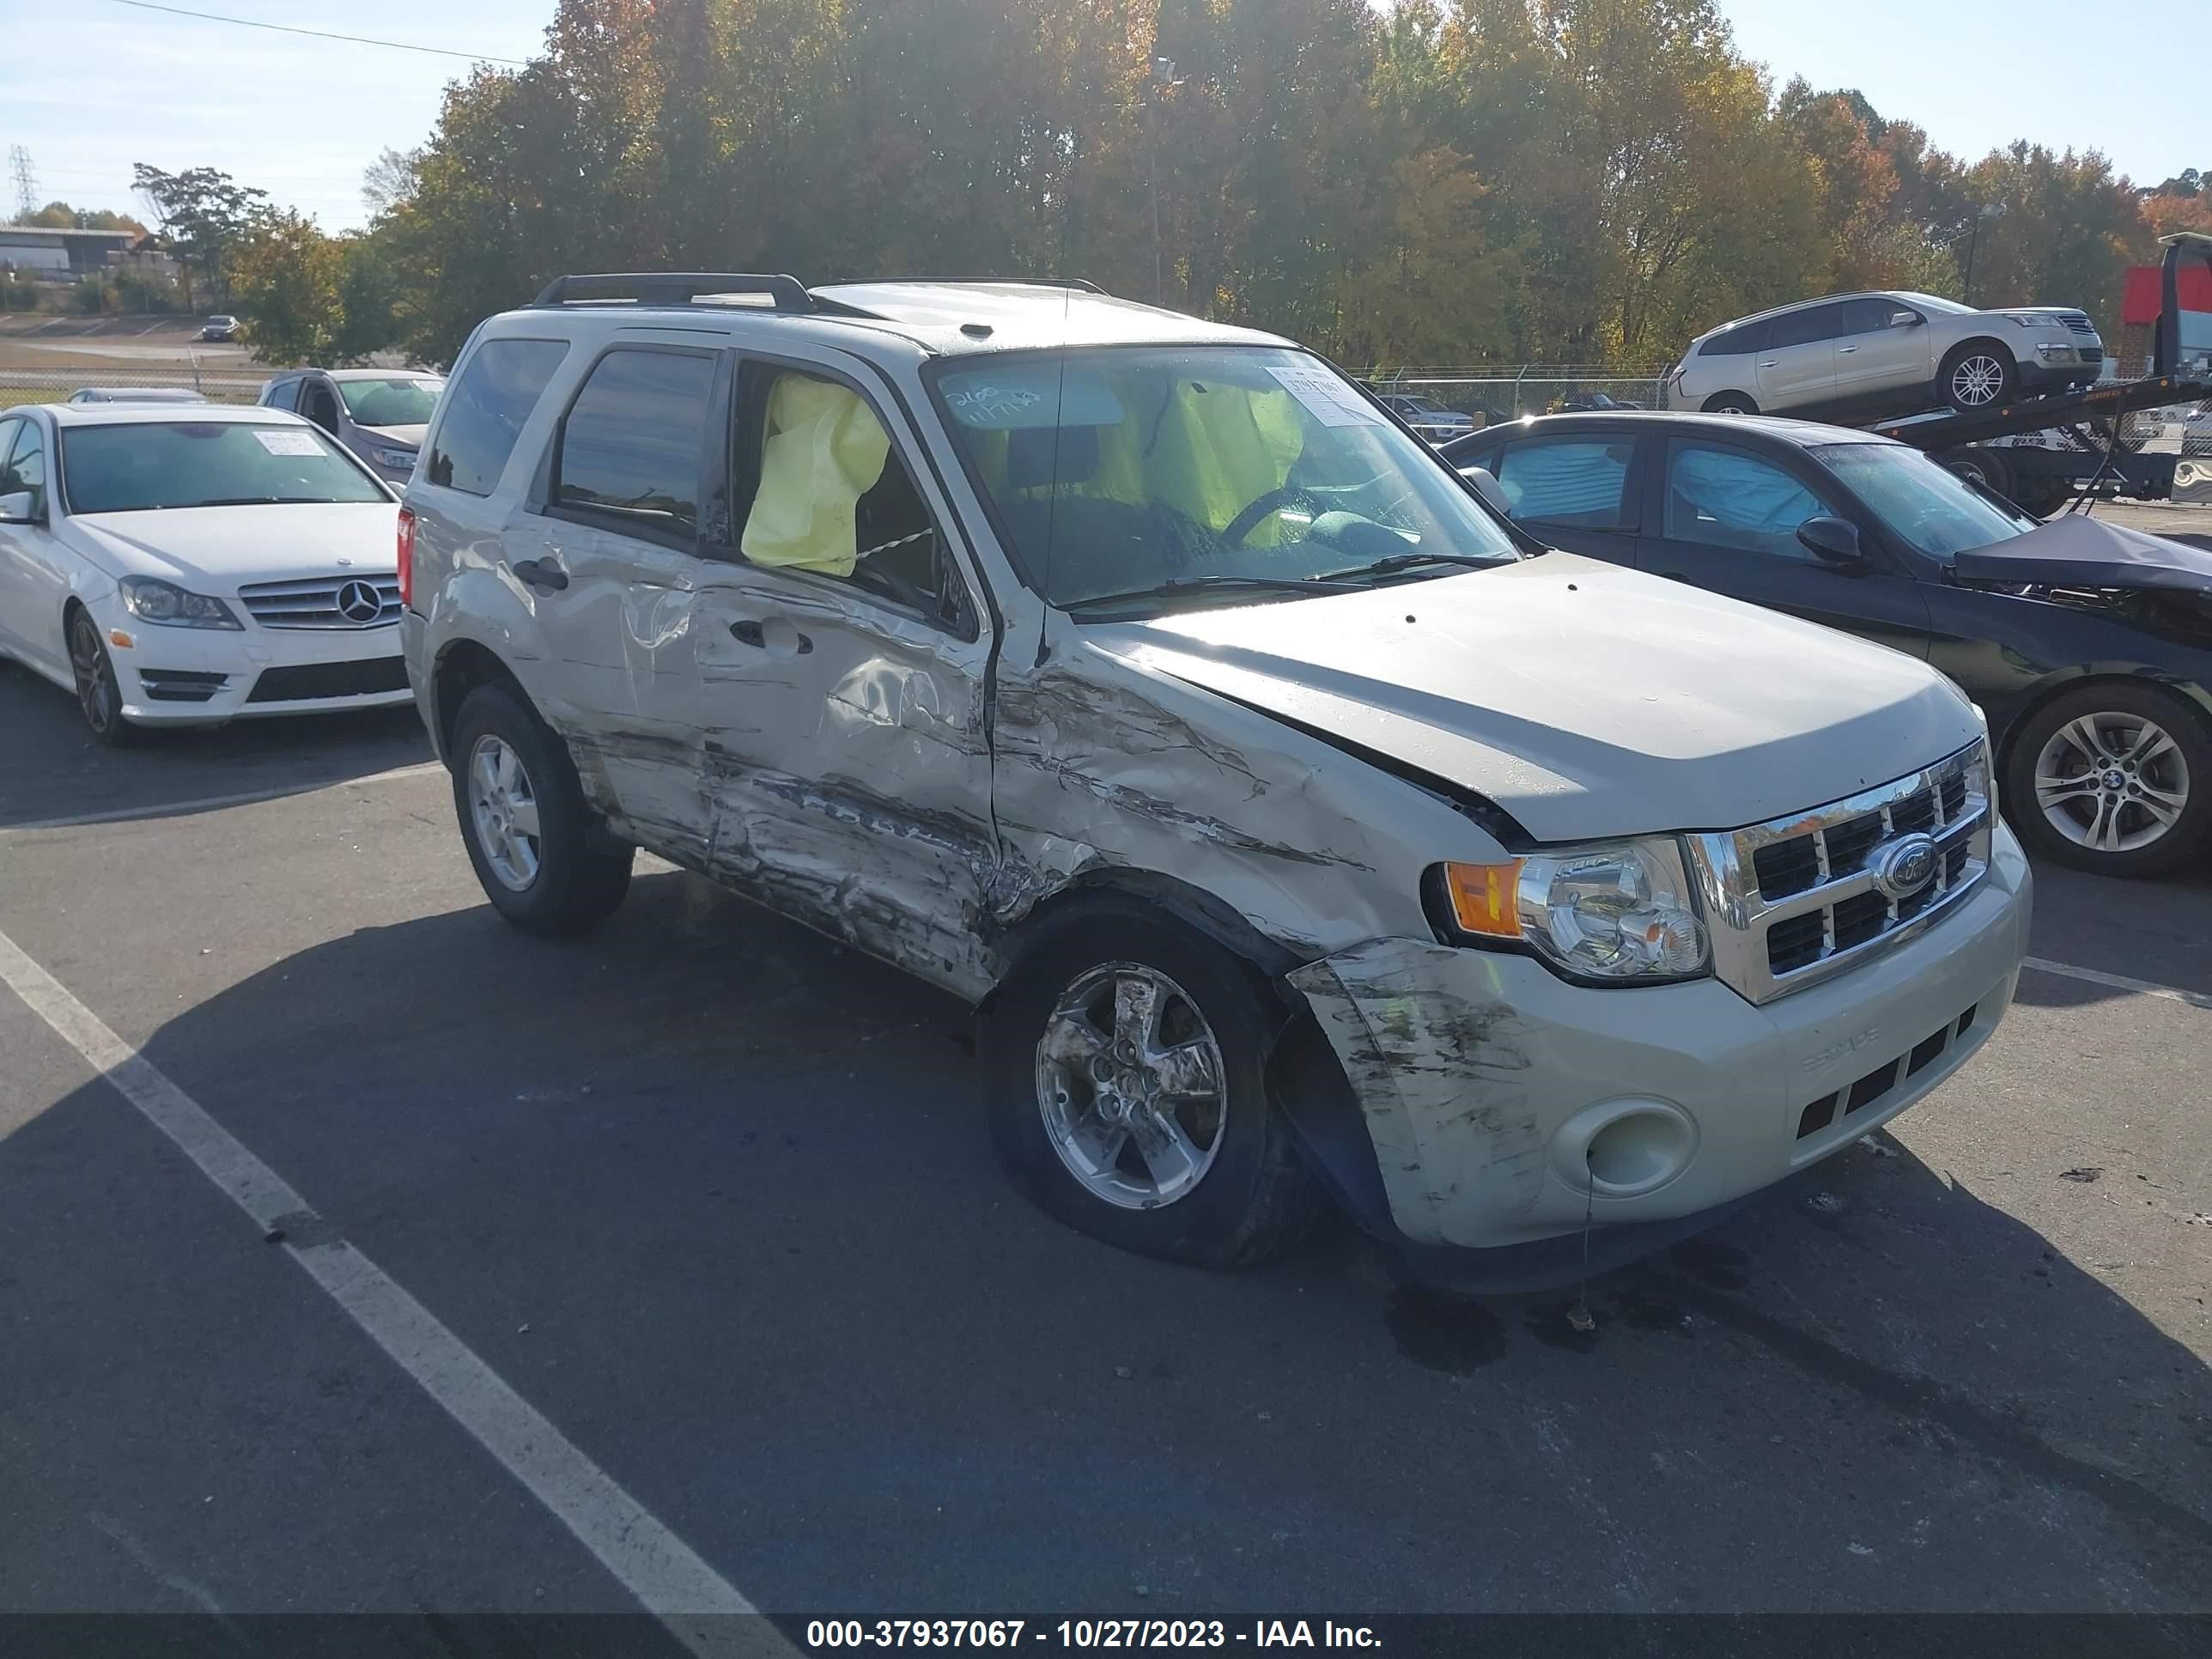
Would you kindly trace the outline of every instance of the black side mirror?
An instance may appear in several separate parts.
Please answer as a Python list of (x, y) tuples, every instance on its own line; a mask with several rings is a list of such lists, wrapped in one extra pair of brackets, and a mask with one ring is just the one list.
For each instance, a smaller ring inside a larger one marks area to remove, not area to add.
[(1861, 547), (1858, 530), (1850, 521), (1831, 515), (1818, 515), (1804, 520), (1797, 528), (1798, 541), (1822, 561), (1844, 570), (1863, 569), (1868, 562)]

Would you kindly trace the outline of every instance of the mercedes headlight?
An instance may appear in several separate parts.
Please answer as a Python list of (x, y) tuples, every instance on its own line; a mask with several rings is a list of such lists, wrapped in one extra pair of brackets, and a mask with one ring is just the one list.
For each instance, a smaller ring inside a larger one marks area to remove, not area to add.
[(376, 464), (390, 469), (412, 471), (416, 462), (418, 452), (412, 449), (380, 447), (372, 447), (371, 455)]
[(1438, 866), (1439, 921), (1462, 943), (1525, 949), (1568, 978), (1600, 984), (1656, 983), (1694, 977), (1710, 971), (1711, 949), (1680, 845), (1674, 838), (1649, 838), (1531, 854), (1496, 865), (1449, 863)]
[(222, 600), (188, 591), (166, 580), (143, 575), (131, 575), (121, 578), (118, 586), (123, 603), (131, 614), (140, 620), (158, 624), (230, 629), (239, 629), (243, 626)]

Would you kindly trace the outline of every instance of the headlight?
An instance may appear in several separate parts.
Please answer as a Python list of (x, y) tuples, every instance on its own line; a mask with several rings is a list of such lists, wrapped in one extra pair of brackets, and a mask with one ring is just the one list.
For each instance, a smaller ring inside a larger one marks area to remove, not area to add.
[(1441, 865), (1441, 891), (1449, 931), (1466, 943), (1523, 946), (1566, 977), (1602, 983), (1650, 983), (1698, 976), (1710, 969), (1710, 944), (1678, 842), (1668, 838), (1632, 841), (1527, 856), (1498, 865)]
[(118, 586), (126, 609), (139, 620), (161, 624), (217, 629), (238, 629), (243, 626), (222, 600), (190, 592), (158, 578), (133, 575), (122, 578)]
[(2016, 325), (2025, 328), (2064, 328), (2063, 320), (2057, 316), (2045, 315), (2008, 313), (2008, 319)]
[(371, 449), (371, 456), (377, 465), (391, 469), (412, 471), (416, 460), (418, 452), (412, 449), (378, 447)]

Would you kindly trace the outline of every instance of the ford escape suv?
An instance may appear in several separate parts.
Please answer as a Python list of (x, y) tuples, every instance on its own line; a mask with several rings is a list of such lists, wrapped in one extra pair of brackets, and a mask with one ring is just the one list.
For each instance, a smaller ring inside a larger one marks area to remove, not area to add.
[(2007, 1010), (2027, 933), (2029, 872), (1995, 809), (1984, 729), (1973, 706), (1926, 665), (1807, 623), (1527, 540), (1369, 394), (1293, 343), (1055, 284), (899, 283), (805, 289), (792, 278), (727, 276), (570, 277), (475, 331), (440, 400), (403, 505), (398, 548), (409, 676), (453, 785), (462, 840), (491, 903), (521, 928), (556, 935), (589, 928), (621, 902), (640, 846), (953, 992), (978, 1007), (990, 1127), (1016, 1181), (1052, 1214), (1126, 1248), (1209, 1265), (1253, 1261), (1295, 1234), (1324, 1192), (1435, 1274), (1527, 1283), (1650, 1248), (1891, 1119), (1972, 1058)]

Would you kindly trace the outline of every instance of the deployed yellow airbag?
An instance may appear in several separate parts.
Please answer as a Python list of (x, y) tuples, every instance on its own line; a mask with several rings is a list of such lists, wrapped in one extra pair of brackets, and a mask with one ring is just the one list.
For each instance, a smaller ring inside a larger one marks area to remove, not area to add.
[(883, 477), (890, 449), (889, 436), (866, 400), (848, 387), (799, 374), (785, 374), (773, 386), (768, 403), (760, 480), (739, 544), (745, 557), (758, 565), (802, 569), (842, 578), (851, 576), (857, 561), (856, 506), (860, 497)]

